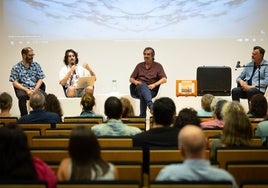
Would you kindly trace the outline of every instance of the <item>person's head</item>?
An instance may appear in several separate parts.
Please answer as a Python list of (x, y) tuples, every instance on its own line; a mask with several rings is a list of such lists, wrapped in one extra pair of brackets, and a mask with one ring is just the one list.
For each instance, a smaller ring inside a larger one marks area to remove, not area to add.
[(23, 61), (27, 63), (31, 63), (33, 60), (34, 55), (35, 55), (32, 48), (30, 47), (24, 47), (21, 51), (21, 53)]
[(171, 98), (167, 97), (162, 97), (156, 100), (155, 101), (153, 105), (153, 116), (155, 124), (166, 126), (170, 126), (173, 123), (175, 114), (176, 112), (176, 108), (175, 104)]
[(210, 112), (211, 112), (211, 104), (214, 97), (214, 95), (210, 94), (204, 94), (201, 99), (201, 106), (205, 111)]
[(265, 51), (262, 47), (258, 46), (254, 46), (253, 49), (252, 54), (252, 58), (253, 62), (257, 63), (259, 65), (263, 59), (264, 57)]
[(39, 91), (37, 91), (33, 93), (30, 97), (30, 106), (31, 106), (33, 110), (39, 110), (44, 109), (45, 101), (45, 96)]
[(267, 112), (267, 101), (264, 95), (260, 93), (258, 94), (256, 94), (251, 97), (249, 103), (249, 112), (255, 117), (262, 117), (266, 116)]
[(45, 110), (51, 112), (53, 112), (59, 115), (59, 117), (62, 117), (63, 115), (63, 113), (60, 102), (57, 97), (53, 94), (47, 94), (45, 97)]
[(82, 105), (84, 111), (90, 110), (91, 112), (92, 110), (95, 105), (95, 97), (90, 93), (85, 93), (81, 98), (80, 104)]
[(82, 164), (82, 163), (86, 163), (88, 161), (95, 161), (101, 158), (100, 151), (100, 146), (98, 142), (97, 138), (90, 128), (86, 127), (86, 126), (79, 125), (74, 128), (73, 129), (70, 136), (69, 144), (68, 148), (70, 157), (75, 161)]
[(123, 109), (121, 101), (116, 97), (112, 96), (108, 98), (107, 97), (107, 101), (106, 99), (104, 106), (105, 110), (105, 113), (108, 119), (120, 119), (122, 114), (122, 111)]
[(173, 126), (178, 128), (180, 129), (184, 127), (185, 125), (190, 124), (198, 126), (200, 126), (200, 120), (197, 114), (197, 111), (195, 109), (191, 108), (184, 108), (180, 110), (178, 114), (177, 118), (176, 118)]
[(221, 99), (223, 100), (219, 100), (216, 104), (215, 109), (214, 107), (213, 113), (216, 119), (221, 120), (223, 120), (222, 113), (221, 113), (223, 105), (228, 102), (226, 101), (228, 100)]
[(74, 65), (78, 64), (79, 59), (78, 58), (78, 53), (72, 49), (67, 49), (65, 52), (64, 61), (65, 65), (69, 65), (70, 64)]
[(186, 159), (205, 159), (205, 153), (207, 142), (206, 138), (201, 128), (194, 125), (189, 125), (191, 124), (184, 126), (180, 131), (178, 135), (178, 145), (180, 150), (181, 150), (183, 158)]
[[(70, 137), (68, 149), (70, 158), (71, 158), (72, 162), (72, 167), (71, 180), (88, 180), (95, 179), (99, 176), (102, 176), (108, 171), (109, 167), (107, 163), (102, 159), (101, 154), (101, 149), (99, 144), (97, 138), (90, 128), (87, 127), (82, 125), (77, 125), (72, 131)], [(99, 169), (96, 169), (96, 165), (100, 167), (101, 171), (101, 173)], [(93, 177), (91, 176), (93, 170), (95, 172)]]
[(231, 101), (225, 103), (222, 109), (222, 113), (224, 124), (223, 132), (222, 143), (227, 146), (246, 146), (250, 145), (251, 139), (253, 134), (252, 131), (251, 123), (242, 105), (237, 101)]
[(135, 116), (133, 107), (129, 99), (125, 97), (121, 97), (120, 100), (121, 102), (123, 107), (122, 118), (128, 117)]
[(16, 124), (9, 124), (8, 126), (4, 126), (0, 128), (0, 167), (0, 180), (37, 180), (37, 175), (33, 163), (32, 157), (28, 146), (27, 137), (21, 128)]
[(10, 110), (12, 106), (12, 99), (11, 95), (10, 95), (6, 92), (4, 92), (0, 94), (0, 107), (1, 111), (8, 110)]
[(143, 54), (145, 62), (153, 62), (154, 61), (155, 53), (154, 49), (150, 47), (146, 47), (143, 51)]

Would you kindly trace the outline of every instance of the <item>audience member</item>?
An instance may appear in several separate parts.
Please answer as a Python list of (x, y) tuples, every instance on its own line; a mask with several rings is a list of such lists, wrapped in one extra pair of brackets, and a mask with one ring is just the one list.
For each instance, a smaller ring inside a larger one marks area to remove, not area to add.
[(45, 95), (45, 110), (48, 112), (53, 112), (57, 114), (58, 114), (58, 117), (59, 115), (61, 121), (62, 121), (63, 115), (63, 113), (60, 102), (57, 97), (53, 94), (49, 94)]
[(139, 63), (135, 68), (130, 77), (129, 81), (132, 83), (130, 89), (131, 87), (131, 96), (134, 96), (140, 99), (140, 116), (142, 117), (146, 117), (146, 114), (147, 106), (152, 114), (153, 103), (151, 99), (157, 95), (159, 88), (160, 85), (166, 83), (167, 79), (167, 77), (161, 64), (157, 62), (154, 61), (155, 53), (154, 49), (150, 47), (146, 47), (143, 52), (144, 60), (144, 62)]
[(32, 157), (30, 151), (27, 140), (27, 137), (23, 130), (19, 128), (16, 124), (10, 124), (9, 126), (5, 126), (0, 128), (0, 180), (4, 181), (7, 180), (38, 181), (39, 180), (47, 182), (48, 188), (56, 188), (57, 179), (55, 174), (53, 170), (44, 162), (40, 158)]
[(172, 99), (171, 99), (167, 97), (163, 97), (158, 99), (154, 102), (153, 109), (153, 116), (154, 122), (153, 126), (150, 130), (137, 134), (133, 137), (133, 146), (136, 147), (150, 148), (155, 147), (177, 147), (178, 142), (177, 139), (177, 135), (179, 131), (179, 129), (175, 127), (170, 127), (173, 122), (176, 111), (176, 107)]
[(95, 97), (90, 93), (85, 93), (81, 98), (80, 105), (81, 103), (82, 108), (82, 112), (80, 114), (81, 117), (102, 117), (103, 119), (103, 121), (105, 121), (105, 117), (99, 114), (96, 114), (93, 110), (94, 105), (95, 107)]
[(7, 92), (3, 92), (2, 94), (1, 92), (0, 99), (0, 107), (1, 111), (0, 113), (0, 117), (7, 117), (11, 116), (10, 111), (12, 107), (13, 104), (11, 94), (10, 96)]
[(183, 164), (172, 164), (165, 167), (161, 170), (157, 176), (156, 181), (188, 181), (192, 182), (199, 181), (211, 181), (215, 182), (220, 181), (227, 181), (232, 182), (233, 188), (238, 188), (237, 184), (233, 176), (228, 172), (223, 169), (218, 168), (210, 166), (210, 161), (206, 159), (206, 155), (205, 153), (207, 144), (206, 142), (206, 138), (201, 128), (194, 125), (187, 125), (181, 130), (178, 136), (178, 141), (179, 149), (181, 152), (184, 159)]
[(54, 127), (56, 123), (60, 123), (61, 122), (60, 118), (57, 113), (52, 112), (48, 112), (44, 110), (45, 101), (45, 97), (41, 92), (37, 91), (30, 96), (30, 106), (31, 106), (33, 110), (29, 112), (31, 113), (30, 114), (20, 117), (18, 121), (20, 123), (51, 123), (52, 127)]
[(213, 98), (214, 100), (214, 95), (210, 94), (204, 94), (201, 99), (201, 108), (202, 109), (198, 110), (198, 116), (201, 117), (210, 117), (212, 116), (211, 105)]
[(252, 55), (252, 61), (247, 64), (236, 80), (238, 86), (232, 89), (232, 100), (239, 101), (240, 101), (240, 98), (245, 98), (249, 100), (253, 95), (259, 93), (260, 91), (263, 95), (268, 85), (268, 65), (267, 61), (263, 59), (264, 57), (265, 51), (262, 47), (258, 46), (254, 46), (253, 48)]
[(223, 120), (222, 113), (221, 113), (223, 105), (228, 101), (223, 99), (222, 99), (218, 101), (212, 111), (213, 113), (212, 117), (213, 119), (207, 121), (201, 122), (201, 127), (204, 129), (222, 128), (223, 128), (224, 124)]
[(250, 146), (251, 144), (251, 139), (253, 135), (252, 130), (251, 123), (242, 105), (237, 101), (231, 101), (233, 102), (229, 102), (225, 103), (222, 109), (222, 113), (224, 124), (223, 131), (222, 135), (220, 139), (215, 139), (211, 144), (211, 149), (212, 159), (215, 159), (215, 153), (216, 147), (223, 147), (244, 146)]
[(90, 85), (85, 88), (77, 88), (77, 82), (79, 77), (85, 77), (94, 76), (96, 77), (95, 73), (93, 72), (91, 68), (87, 63), (83, 64), (83, 66), (79, 65), (78, 64), (79, 60), (78, 57), (78, 53), (72, 49), (69, 49), (65, 51), (64, 62), (65, 66), (61, 68), (59, 75), (60, 82), (59, 83), (63, 86), (66, 97), (80, 97), (85, 93), (89, 93), (93, 94), (94, 90), (94, 87)]
[(249, 117), (264, 118), (267, 114), (267, 101), (264, 95), (260, 93), (259, 93), (252, 96), (249, 101), (249, 110), (248, 115)]
[(70, 157), (62, 160), (58, 169), (57, 176), (59, 181), (74, 180), (84, 181), (87, 180), (114, 180), (118, 179), (118, 174), (117, 170), (114, 165), (103, 160), (101, 156), (101, 149), (99, 144), (97, 138), (91, 130), (85, 126), (79, 125), (73, 129), (71, 133), (70, 138), (68, 149)]
[(123, 123), (121, 119), (123, 107), (121, 101), (116, 97), (109, 97), (105, 102), (104, 106), (105, 110), (105, 113), (107, 117), (107, 123), (94, 125), (91, 130), (98, 136), (132, 136), (136, 134), (141, 132), (141, 131), (138, 127), (129, 126)]
[(26, 47), (21, 50), (22, 60), (12, 67), (11, 73), (8, 81), (12, 82), (13, 86), (15, 90), (15, 93), (18, 99), (18, 104), (21, 116), (28, 114), (27, 106), (26, 103), (30, 96), (36, 91), (40, 91), (44, 93), (45, 91), (45, 86), (43, 82), (43, 80), (45, 77), (40, 65), (36, 62), (33, 61), (34, 53), (33, 49), (30, 47)]
[(123, 108), (122, 118), (132, 117), (135, 116), (134, 109), (129, 99), (125, 97), (121, 97), (120, 100), (122, 102)]
[(258, 124), (255, 134), (255, 136), (260, 137), (262, 141), (262, 143), (264, 146), (268, 146), (267, 140), (268, 134), (268, 117), (265, 117), (265, 120), (259, 123)]
[(177, 117), (176, 118), (173, 126), (178, 128), (181, 129), (185, 126), (185, 125), (190, 124), (198, 126), (200, 126), (200, 120), (198, 116), (197, 115), (197, 111), (195, 109), (191, 108), (184, 108), (180, 110)]

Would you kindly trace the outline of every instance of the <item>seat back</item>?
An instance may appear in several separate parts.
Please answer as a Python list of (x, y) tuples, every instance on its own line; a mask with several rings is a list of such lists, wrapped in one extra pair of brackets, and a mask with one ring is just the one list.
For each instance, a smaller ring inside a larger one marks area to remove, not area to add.
[(231, 173), (234, 177), (238, 185), (239, 185), (243, 182), (248, 181), (261, 181), (268, 180), (267, 176), (268, 172), (268, 161), (230, 161), (232, 162), (227, 162), (226, 167), (227, 171)]
[(219, 162), (220, 168), (226, 168), (226, 163), (229, 161), (257, 161), (255, 160), (262, 161), (266, 161), (268, 158), (268, 148), (262, 147), (255, 147), (251, 146), (253, 147), (220, 147), (216, 149), (216, 160)]
[(6, 125), (14, 123), (17, 123), (18, 119), (17, 117), (0, 117), (0, 123)]
[(150, 188), (232, 188), (232, 183), (230, 182), (217, 182), (213, 181), (203, 182), (195, 182), (193, 181), (189, 182), (185, 182), (167, 181), (154, 181), (150, 183)]
[(57, 188), (95, 188), (139, 188), (140, 186), (139, 182), (137, 181), (122, 181), (118, 180), (110, 181), (106, 180), (108, 181), (59, 181), (57, 184)]
[(0, 183), (0, 188), (46, 188), (47, 186), (45, 181), (38, 181), (30, 180), (32, 181), (18, 180), (1, 180)]
[(103, 123), (103, 118), (101, 117), (85, 117), (77, 116), (71, 117), (71, 116), (69, 117), (64, 117), (64, 123), (86, 123), (99, 124)]

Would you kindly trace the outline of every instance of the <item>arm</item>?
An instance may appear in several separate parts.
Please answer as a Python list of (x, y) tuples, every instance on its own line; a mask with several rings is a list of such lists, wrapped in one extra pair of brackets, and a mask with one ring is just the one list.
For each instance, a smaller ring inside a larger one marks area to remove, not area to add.
[(85, 64), (84, 62), (83, 67), (88, 70), (91, 76), (95, 76), (95, 81), (96, 79), (96, 75), (91, 68), (86, 62)]
[(114, 165), (114, 180), (119, 180), (119, 175), (118, 170)]
[(74, 64), (66, 74), (62, 72), (65, 70), (62, 69), (60, 73), (60, 80), (59, 85), (60, 83), (63, 87), (67, 82), (69, 78), (70, 78), (74, 71), (75, 71), (76, 67)]
[(132, 77), (129, 79), (130, 82), (136, 85), (141, 85), (142, 83), (142, 82), (137, 80)]
[(151, 83), (148, 87), (150, 88), (148, 89), (153, 89), (161, 85), (162, 84), (166, 83), (167, 82), (167, 78), (164, 77), (162, 78), (156, 82), (152, 84)]
[(66, 158), (62, 160), (58, 169), (57, 173), (57, 177), (58, 181), (64, 181), (69, 180), (68, 175), (69, 171), (70, 159), (68, 158)]

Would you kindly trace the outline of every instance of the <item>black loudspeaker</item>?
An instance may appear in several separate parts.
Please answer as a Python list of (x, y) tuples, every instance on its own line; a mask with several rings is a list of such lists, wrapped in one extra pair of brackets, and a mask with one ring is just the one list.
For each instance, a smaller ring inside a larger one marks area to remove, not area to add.
[(198, 96), (202, 96), (205, 94), (209, 93), (215, 96), (230, 96), (231, 92), (231, 82), (232, 76), (230, 67), (222, 66), (203, 66), (197, 68), (197, 94)]

